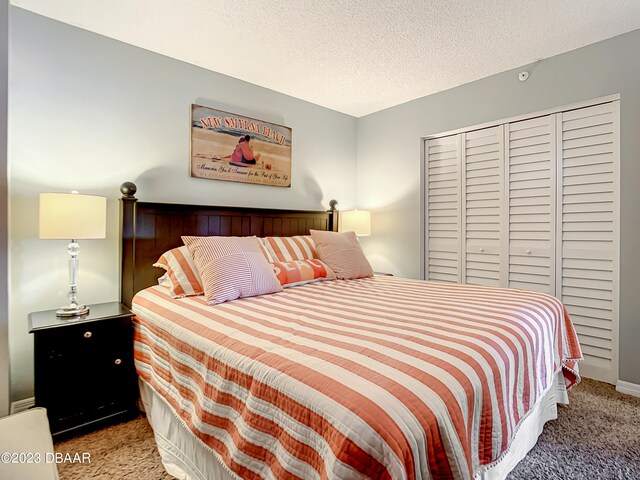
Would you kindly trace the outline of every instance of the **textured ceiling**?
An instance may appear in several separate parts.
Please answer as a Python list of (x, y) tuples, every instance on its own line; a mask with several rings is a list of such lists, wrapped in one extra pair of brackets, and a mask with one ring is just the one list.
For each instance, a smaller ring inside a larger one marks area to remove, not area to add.
[(11, 0), (13, 5), (131, 44), (355, 116), (360, 116), (583, 46), (640, 28), (640, 0), (460, 0), (438, 1), (416, 0), (180, 0)]

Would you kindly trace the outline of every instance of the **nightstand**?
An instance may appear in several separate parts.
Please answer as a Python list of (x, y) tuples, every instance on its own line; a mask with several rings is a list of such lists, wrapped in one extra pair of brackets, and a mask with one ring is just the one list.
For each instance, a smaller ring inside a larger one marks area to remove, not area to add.
[(91, 311), (85, 316), (65, 319), (56, 316), (55, 310), (29, 313), (29, 331), (34, 334), (34, 350), (35, 398), (36, 406), (46, 408), (53, 437), (69, 433), (75, 433), (132, 415), (137, 412), (136, 402), (138, 397), (137, 379), (133, 359), (133, 340), (132, 313), (119, 302), (89, 305)]

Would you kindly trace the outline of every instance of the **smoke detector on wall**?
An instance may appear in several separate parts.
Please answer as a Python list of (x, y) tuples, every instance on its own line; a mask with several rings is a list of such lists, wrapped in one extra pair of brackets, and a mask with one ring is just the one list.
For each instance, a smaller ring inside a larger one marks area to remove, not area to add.
[(519, 72), (518, 79), (522, 82), (526, 81), (529, 77), (529, 73), (526, 71), (524, 71), (520, 73)]

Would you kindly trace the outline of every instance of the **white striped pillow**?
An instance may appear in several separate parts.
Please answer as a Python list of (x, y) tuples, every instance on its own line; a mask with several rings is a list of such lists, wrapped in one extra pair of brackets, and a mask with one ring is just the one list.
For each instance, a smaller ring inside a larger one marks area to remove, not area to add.
[(304, 236), (280, 237), (265, 237), (264, 242), (274, 261), (285, 262), (299, 260), (309, 260), (318, 258), (316, 249), (312, 236), (306, 235)]
[(204, 292), (198, 271), (190, 253), (186, 246), (182, 246), (170, 250), (164, 253), (153, 266), (161, 268), (167, 271), (159, 280), (160, 285), (167, 286), (170, 290), (170, 295), (174, 298), (202, 295)]
[(282, 291), (282, 287), (275, 274), (272, 266), (267, 260), (264, 254), (259, 241), (256, 237), (201, 237), (183, 236), (182, 240), (190, 251), (203, 282), (204, 292), (207, 303), (212, 305), (235, 299), (272, 293)]
[(370, 277), (373, 276), (373, 271), (362, 249), (354, 232), (347, 232), (339, 233), (335, 232), (311, 230), (311, 235), (315, 243), (319, 258), (331, 268), (339, 279), (350, 279)]

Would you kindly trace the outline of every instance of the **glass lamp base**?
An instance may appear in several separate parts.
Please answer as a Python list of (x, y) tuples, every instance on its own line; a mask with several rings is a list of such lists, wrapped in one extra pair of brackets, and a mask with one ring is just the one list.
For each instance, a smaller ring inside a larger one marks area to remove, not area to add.
[(84, 305), (78, 305), (72, 306), (63, 307), (57, 310), (56, 311), (56, 316), (61, 317), (75, 317), (85, 315), (89, 313), (89, 308)]

